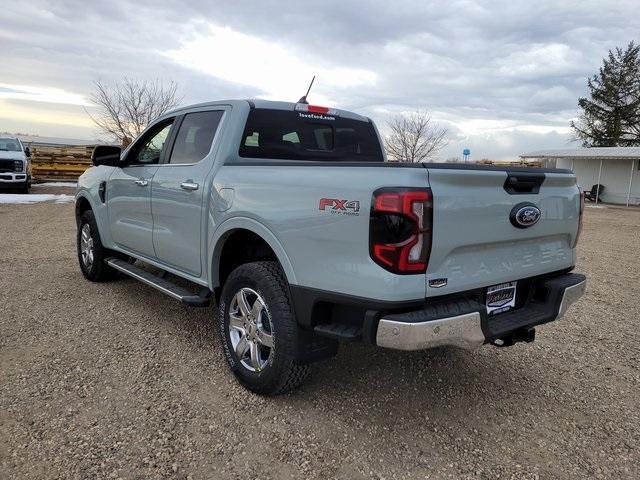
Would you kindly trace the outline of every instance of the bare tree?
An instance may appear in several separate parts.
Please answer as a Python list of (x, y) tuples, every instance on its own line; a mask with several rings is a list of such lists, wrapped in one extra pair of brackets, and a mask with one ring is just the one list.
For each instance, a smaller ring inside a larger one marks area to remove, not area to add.
[(158, 81), (138, 80), (125, 78), (122, 82), (117, 82), (113, 84), (106, 84), (100, 81), (94, 82), (95, 90), (90, 98), (93, 103), (97, 105), (99, 111), (95, 114), (87, 113), (95, 124), (105, 133), (112, 136), (125, 147), (154, 119), (176, 106), (180, 100), (177, 96), (177, 84), (172, 81), (166, 85)]
[(448, 131), (444, 128), (433, 124), (427, 111), (419, 110), (411, 113), (397, 115), (388, 123), (391, 133), (385, 140), (386, 153), (391, 161), (402, 162), (423, 162), (430, 159), (448, 143), (446, 136)]

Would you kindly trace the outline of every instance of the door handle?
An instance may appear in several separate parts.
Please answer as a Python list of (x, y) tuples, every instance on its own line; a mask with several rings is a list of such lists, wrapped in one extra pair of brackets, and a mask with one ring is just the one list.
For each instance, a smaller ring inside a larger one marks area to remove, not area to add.
[(144, 179), (145, 178), (141, 178), (134, 181), (135, 184), (142, 187), (148, 186), (148, 180)]
[(194, 191), (198, 189), (199, 188), (199, 184), (191, 181), (187, 181), (180, 184), (180, 185), (182, 189), (190, 191)]

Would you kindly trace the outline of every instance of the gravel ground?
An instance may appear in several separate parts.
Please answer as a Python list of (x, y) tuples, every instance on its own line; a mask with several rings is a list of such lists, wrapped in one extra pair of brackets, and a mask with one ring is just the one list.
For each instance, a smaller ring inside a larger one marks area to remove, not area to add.
[(227, 370), (213, 326), (213, 309), (190, 309), (130, 279), (104, 284), (92, 284), (83, 279), (75, 258), (73, 204), (44, 203), (32, 205), (0, 205), (0, 478), (175, 478), (179, 479), (294, 478), (316, 479), (413, 478), (640, 478), (640, 339), (638, 324), (640, 317), (640, 211), (612, 209), (587, 209), (577, 270), (589, 275), (587, 295), (560, 321), (538, 329), (537, 342), (504, 349), (485, 347), (473, 352), (450, 349), (403, 353), (359, 345), (342, 349), (338, 357), (321, 365), (310, 382), (296, 393), (276, 398), (260, 398), (241, 389)]

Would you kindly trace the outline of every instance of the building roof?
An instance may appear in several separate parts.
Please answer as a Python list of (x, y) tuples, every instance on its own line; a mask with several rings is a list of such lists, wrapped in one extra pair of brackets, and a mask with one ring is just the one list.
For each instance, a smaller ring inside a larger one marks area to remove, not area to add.
[(582, 159), (636, 159), (640, 158), (640, 147), (591, 147), (589, 148), (557, 149), (553, 150), (542, 150), (521, 154), (519, 158), (526, 159), (559, 159), (563, 158)]

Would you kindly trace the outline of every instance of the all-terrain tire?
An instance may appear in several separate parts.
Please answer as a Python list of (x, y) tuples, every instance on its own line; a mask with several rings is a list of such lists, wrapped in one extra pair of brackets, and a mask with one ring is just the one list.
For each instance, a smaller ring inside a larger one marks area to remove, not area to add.
[[(218, 308), (218, 325), (225, 359), (239, 382), (248, 389), (261, 395), (277, 395), (296, 389), (305, 381), (310, 372), (310, 366), (296, 363), (295, 356), (298, 345), (298, 334), (299, 330), (291, 304), (287, 281), (278, 263), (271, 261), (260, 261), (241, 265), (230, 274), (223, 287)], [(233, 347), (230, 326), (230, 310), (234, 296), (242, 289), (250, 289), (258, 294), (264, 302), (269, 321), (273, 344), (265, 366), (258, 371), (253, 371), (243, 364)]]
[[(77, 240), (77, 249), (78, 259), (82, 273), (89, 280), (95, 282), (107, 281), (118, 277), (118, 272), (114, 269), (108, 266), (103, 260), (108, 257), (113, 256), (115, 252), (113, 252), (102, 245), (95, 217), (91, 210), (87, 210), (81, 216), (78, 221)], [(91, 262), (86, 261), (86, 257), (83, 259), (83, 242), (82, 238), (85, 231), (88, 232), (91, 240), (92, 256)]]
[(27, 180), (23, 184), (18, 187), (18, 192), (21, 194), (28, 194), (30, 189), (30, 182), (31, 181)]

